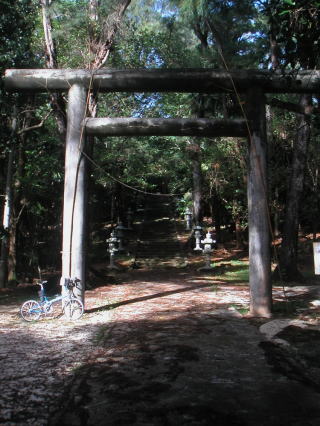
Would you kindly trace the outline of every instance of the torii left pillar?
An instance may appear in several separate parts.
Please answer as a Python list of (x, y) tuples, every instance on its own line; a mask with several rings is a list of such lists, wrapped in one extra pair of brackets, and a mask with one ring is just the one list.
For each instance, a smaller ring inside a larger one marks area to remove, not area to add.
[(247, 117), (252, 125), (249, 133), (248, 166), (248, 180), (247, 184), (248, 204), (249, 248), (249, 274), (250, 296), (250, 311), (252, 315), (262, 317), (270, 317), (272, 306), (272, 290), (270, 274), (270, 233), (268, 217), (267, 162), (267, 146), (266, 123), (265, 96), (262, 90), (258, 87), (252, 87), (247, 93)]
[(68, 96), (67, 123), (67, 130), (65, 154), (64, 204), (63, 211), (62, 274), (62, 281), (67, 277), (81, 279), (79, 287), (74, 290), (75, 296), (83, 301), (85, 288), (85, 267), (86, 237), (87, 171), (87, 163), (86, 158), (83, 154), (85, 147), (85, 142), (84, 129), (82, 124), (86, 114), (86, 108), (87, 90), (80, 84), (74, 84), (70, 87)]

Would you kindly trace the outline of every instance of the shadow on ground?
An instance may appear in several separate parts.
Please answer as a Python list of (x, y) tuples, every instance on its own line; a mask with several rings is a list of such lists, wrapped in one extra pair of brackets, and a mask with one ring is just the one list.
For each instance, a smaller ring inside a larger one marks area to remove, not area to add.
[[(292, 373), (294, 364), (285, 352), (280, 355), (270, 346), (261, 344), (262, 337), (257, 327), (247, 320), (228, 313), (228, 306), (220, 305), (216, 311), (207, 305), (202, 308), (206, 313), (193, 312), (180, 306), (160, 313), (150, 313), (142, 319), (138, 317), (127, 321), (116, 321), (112, 327), (102, 327), (94, 339), (95, 346), (85, 364), (76, 371), (74, 378), (65, 393), (65, 400), (61, 409), (52, 419), (51, 425), (126, 425), (173, 426), (179, 425), (284, 426), (320, 425), (319, 389), (301, 374), (302, 361), (295, 377)], [(312, 366), (319, 374), (319, 363)]]

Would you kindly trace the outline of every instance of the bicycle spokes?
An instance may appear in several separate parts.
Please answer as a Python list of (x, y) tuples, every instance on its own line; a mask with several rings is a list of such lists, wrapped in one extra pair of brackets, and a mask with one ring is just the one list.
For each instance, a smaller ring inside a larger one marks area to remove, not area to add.
[(20, 313), (22, 317), (25, 321), (35, 321), (39, 319), (41, 315), (42, 311), (42, 309), (40, 305), (37, 301), (31, 300), (24, 302), (22, 306), (21, 305)]
[(84, 310), (83, 305), (81, 301), (77, 299), (71, 299), (65, 303), (64, 310), (65, 317), (71, 320), (74, 320), (79, 319), (82, 315)]

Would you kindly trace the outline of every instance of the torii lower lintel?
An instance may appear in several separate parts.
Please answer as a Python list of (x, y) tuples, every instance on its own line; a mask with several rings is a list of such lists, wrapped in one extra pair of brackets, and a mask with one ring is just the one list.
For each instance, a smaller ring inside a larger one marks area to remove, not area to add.
[(97, 136), (187, 136), (210, 137), (217, 137), (221, 136), (232, 137), (245, 137), (248, 133), (248, 128), (246, 120), (242, 119), (232, 120), (217, 119), (191, 118), (186, 119), (180, 118), (171, 119), (155, 118), (87, 118), (84, 123), (86, 134)]

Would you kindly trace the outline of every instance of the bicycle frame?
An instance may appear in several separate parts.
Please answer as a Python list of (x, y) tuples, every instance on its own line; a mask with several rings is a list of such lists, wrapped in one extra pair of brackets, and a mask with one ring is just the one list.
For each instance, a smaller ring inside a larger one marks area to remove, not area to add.
[(61, 295), (55, 296), (56, 297), (50, 299), (46, 296), (45, 291), (44, 285), (48, 282), (47, 281), (43, 281), (37, 284), (40, 285), (40, 291), (38, 292), (40, 301), (39, 304), (41, 307), (42, 313), (45, 314), (47, 313), (50, 308), (53, 304), (60, 301), (64, 299), (65, 298)]

